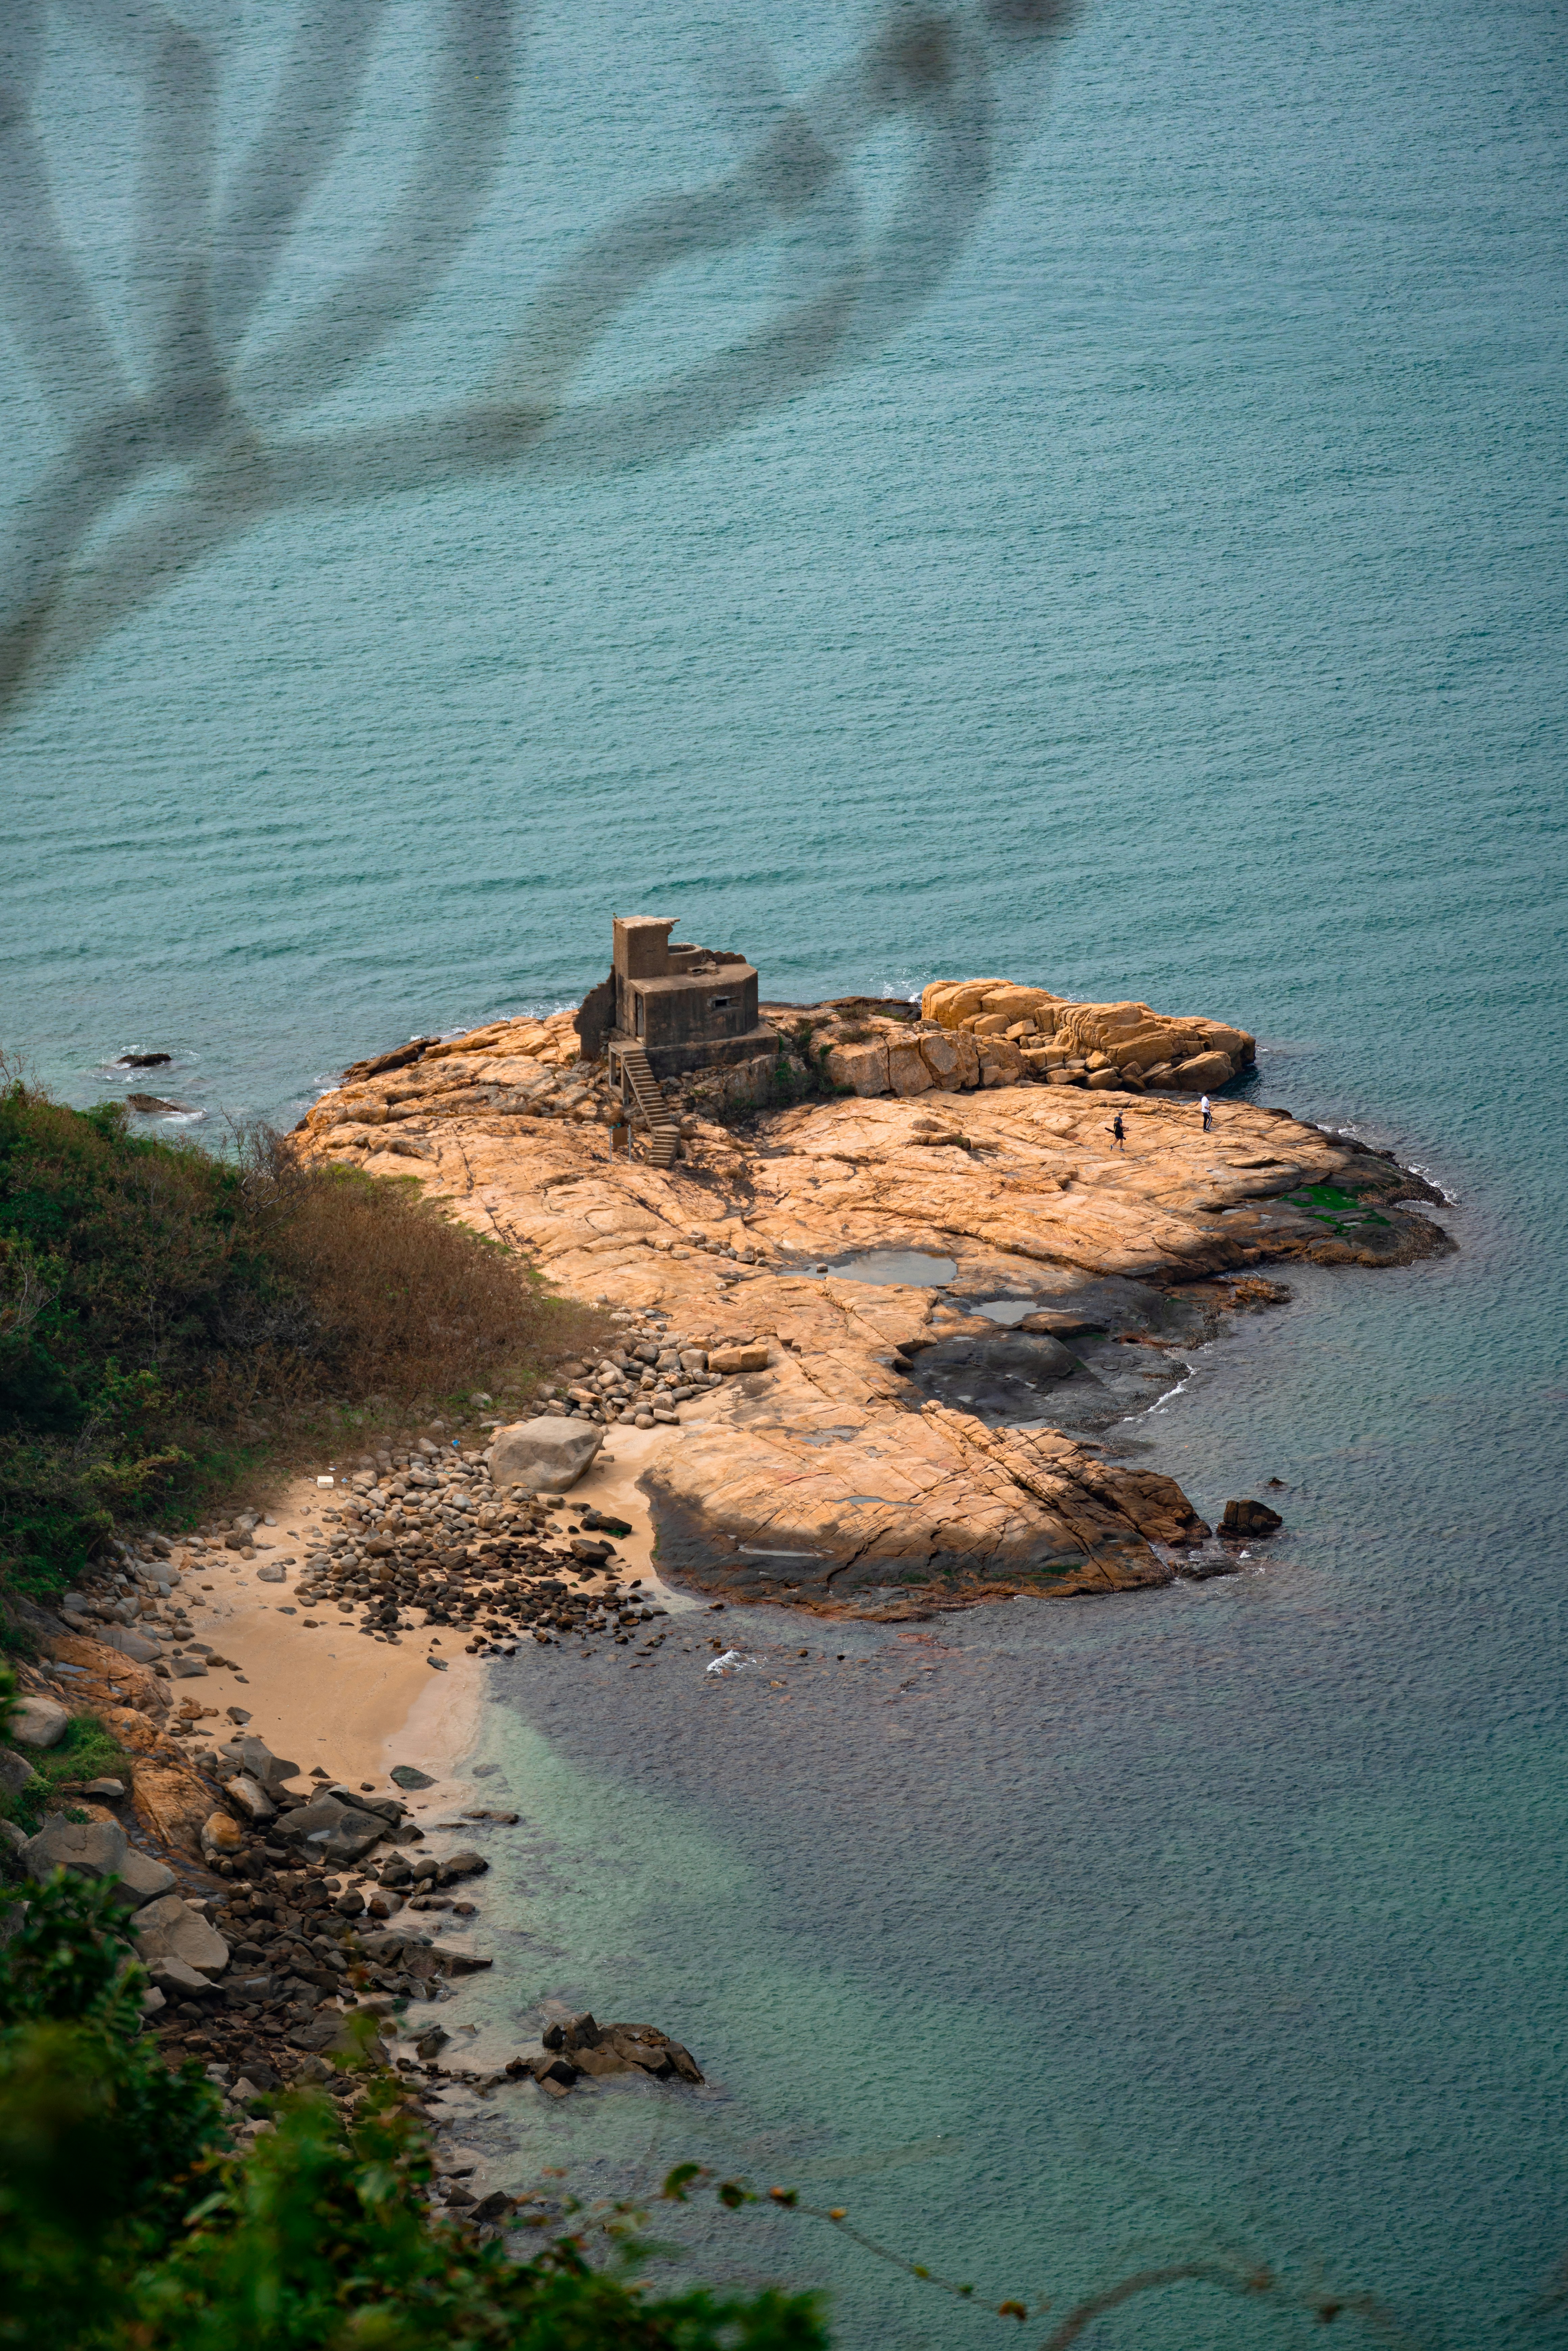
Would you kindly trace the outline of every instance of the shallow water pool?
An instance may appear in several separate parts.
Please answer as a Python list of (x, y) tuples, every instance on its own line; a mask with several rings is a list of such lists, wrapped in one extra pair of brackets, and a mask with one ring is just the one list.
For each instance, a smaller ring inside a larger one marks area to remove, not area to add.
[(957, 1265), (955, 1259), (917, 1250), (885, 1249), (869, 1250), (829, 1262), (826, 1268), (841, 1279), (879, 1285), (944, 1287), (956, 1277)]

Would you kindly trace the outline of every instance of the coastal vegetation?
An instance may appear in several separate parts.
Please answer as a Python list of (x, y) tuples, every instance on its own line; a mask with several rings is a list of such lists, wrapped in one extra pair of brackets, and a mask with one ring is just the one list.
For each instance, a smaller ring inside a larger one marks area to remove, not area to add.
[(33, 1775), (22, 1787), (0, 1793), (0, 1823), (10, 1823), (29, 1837), (41, 1827), (47, 1813), (75, 1801), (77, 1790), (96, 1780), (118, 1779), (129, 1786), (133, 1777), (131, 1753), (95, 1714), (72, 1714), (57, 1745), (47, 1749), (29, 1748), (26, 1759)]
[(518, 1256), (469, 1231), (408, 1184), (300, 1160), (268, 1129), (236, 1132), (226, 1155), (138, 1134), (122, 1104), (74, 1111), (8, 1069), (0, 1075), (0, 1587), (40, 1596), (57, 1591), (118, 1523), (186, 1524), (216, 1499), (340, 1426), (344, 1413), (399, 1411), (482, 1387), (520, 1400), (547, 1365), (580, 1345), (591, 1315), (547, 1295)]
[[(696, 2283), (661, 2293), (648, 2273), (668, 2247), (651, 2232), (648, 2209), (616, 2200), (585, 2210), (549, 2175), (543, 2197), (496, 2199), (509, 2208), (504, 2230), (437, 2203), (434, 2150), (403, 2083), (375, 2062), (368, 2019), (346, 2020), (342, 2047), (309, 2086), (252, 2100), (249, 2125), (236, 2136), (218, 2089), (193, 2059), (172, 2071), (141, 2017), (146, 1978), (127, 1947), (130, 1918), (110, 1880), (89, 1885), (60, 1872), (50, 1882), (0, 1888), (0, 2351), (827, 2351), (831, 2341), (820, 2294)], [(1119, 2307), (1197, 2288), (1200, 2296), (1271, 2305), (1285, 2333), (1343, 2320), (1356, 2339), (1416, 2346), (1380, 2297), (1294, 2278), (1238, 2247), (1209, 2242), (1130, 2272), (1069, 2306), (987, 2297), (864, 2234), (843, 2209), (806, 2206), (796, 2192), (715, 2178), (689, 2161), (669, 2172), (658, 2200), (675, 2206), (703, 2194), (730, 2212), (765, 2200), (834, 2228), (875, 2262), (1012, 2325), (1050, 2318), (1038, 2351), (1064, 2351)]]
[[(694, 2285), (661, 2294), (644, 2275), (653, 2252), (642, 2214), (626, 2207), (531, 2213), (522, 2252), (431, 2206), (432, 2148), (395, 2081), (361, 2054), (348, 2057), (326, 2083), (281, 2100), (247, 2150), (235, 2149), (217, 2092), (193, 2060), (174, 2073), (140, 2024), (145, 1978), (123, 1948), (127, 1917), (108, 1884), (87, 1886), (60, 1873), (50, 1884), (0, 1894), (0, 1935), (12, 1928), (0, 1962), (0, 2346), (57, 2346), (63, 2351), (447, 2351), (450, 2346), (568, 2351), (820, 2351), (828, 2342), (815, 2295)], [(667, 2184), (672, 2199), (687, 2194), (691, 2168)]]

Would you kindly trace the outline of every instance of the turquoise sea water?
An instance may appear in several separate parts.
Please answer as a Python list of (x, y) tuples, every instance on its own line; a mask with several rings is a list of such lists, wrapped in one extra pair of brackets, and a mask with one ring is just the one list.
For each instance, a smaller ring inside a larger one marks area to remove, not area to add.
[[(537, 2138), (609, 2182), (695, 2137), (722, 2161), (815, 2182), (875, 2235), (1000, 2293), (1071, 2294), (1223, 2240), (1388, 2304), (1420, 2344), (1561, 2340), (1563, 2312), (1531, 2308), (1565, 2246), (1563, 1437), (1564, 28), (1558, 5), (1092, 5), (1050, 39), (1033, 10), (948, 11), (886, 82), (912, 20), (835, 8), (570, 12), (507, 51), (507, 11), (410, 5), (371, 18), (363, 96), (342, 95), (360, 10), (303, 17), (304, 98), (246, 165), (296, 16), (284, 6), (182, 11), (204, 53), (137, 9), (10, 25), (75, 284), (9, 176), (10, 343), (0, 384), (0, 477), (16, 522), (6, 592), (58, 591), (0, 737), (6, 833), (4, 1037), (72, 1100), (96, 1099), (122, 1048), (171, 1050), (159, 1089), (208, 1112), (291, 1117), (347, 1058), (420, 1029), (575, 998), (605, 967), (611, 909), (678, 913), (686, 935), (748, 950), (773, 996), (891, 988), (977, 969), (1238, 1019), (1260, 1034), (1264, 1096), (1398, 1148), (1452, 1194), (1458, 1257), (1396, 1274), (1308, 1273), (1291, 1309), (1235, 1332), (1134, 1437), (1207, 1509), (1281, 1476), (1289, 1528), (1257, 1574), (1148, 1597), (946, 1622), (937, 1655), (857, 1634), (780, 1695), (665, 1666), (629, 1680), (519, 1668), (486, 1737), (548, 1816), (522, 1870), (497, 2002), (560, 1996), (679, 2030), (726, 2094), (696, 2107), (570, 2101)], [(833, 2280), (851, 2345), (982, 2342), (1001, 2329), (794, 2222), (739, 2222), (739, 2259)], [(1228, 2346), (1291, 2340), (1296, 2320), (1186, 2288), (1098, 2322), (1096, 2345)], [(133, 375), (162, 339), (173, 389), (152, 396), (156, 463), (122, 484), (102, 455), (110, 358)], [(480, 387), (577, 406), (513, 448)], [(278, 187), (316, 155), (322, 171), (267, 275)], [(219, 257), (203, 343), (173, 255)], [(220, 382), (271, 455), (212, 431)], [(211, 236), (205, 153), (218, 155), (228, 227)], [(795, 1629), (758, 1614), (751, 1642), (793, 1653)], [(721, 188), (699, 248), (692, 192)]]

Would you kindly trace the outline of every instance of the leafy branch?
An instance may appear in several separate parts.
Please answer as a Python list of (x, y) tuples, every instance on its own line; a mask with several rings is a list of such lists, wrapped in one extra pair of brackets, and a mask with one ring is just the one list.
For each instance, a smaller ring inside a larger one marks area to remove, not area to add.
[[(1144, 2296), (1185, 2284), (1203, 2284), (1240, 2299), (1268, 2301), (1321, 2325), (1346, 2317), (1360, 2321), (1368, 2337), (1400, 2351), (1419, 2349), (1385, 2304), (1371, 2294), (1333, 2292), (1315, 2285), (1292, 2283), (1267, 2262), (1240, 2252), (1222, 2251), (1146, 2266), (1074, 2303), (1040, 2341), (1039, 2351), (1069, 2351), (1097, 2318)], [(797, 2190), (776, 2186), (762, 2192), (745, 2180), (714, 2181), (707, 2168), (688, 2161), (669, 2173), (662, 2192), (667, 2199), (686, 2201), (694, 2187), (708, 2187), (727, 2209), (766, 2202), (829, 2224), (875, 2259), (956, 2299), (992, 2309), (997, 2316), (1021, 2323), (1042, 2317), (1053, 2307), (1048, 2300), (1030, 2306), (1026, 2298), (1009, 2294), (993, 2301), (973, 2283), (950, 2279), (928, 2264), (896, 2252), (852, 2223), (845, 2207), (821, 2207), (802, 2201)]]

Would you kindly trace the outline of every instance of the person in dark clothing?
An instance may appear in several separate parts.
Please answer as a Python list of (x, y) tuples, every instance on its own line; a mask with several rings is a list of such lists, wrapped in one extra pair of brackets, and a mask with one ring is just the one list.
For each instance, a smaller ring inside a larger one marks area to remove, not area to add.
[(1113, 1135), (1115, 1147), (1124, 1150), (1125, 1134), (1124, 1123), (1122, 1113), (1118, 1109), (1110, 1130)]

